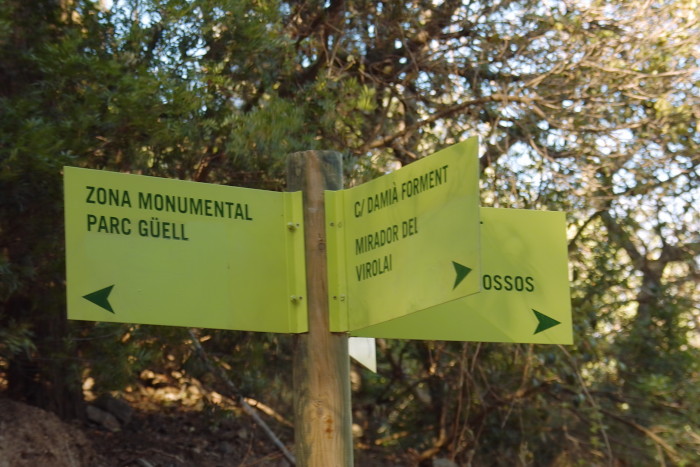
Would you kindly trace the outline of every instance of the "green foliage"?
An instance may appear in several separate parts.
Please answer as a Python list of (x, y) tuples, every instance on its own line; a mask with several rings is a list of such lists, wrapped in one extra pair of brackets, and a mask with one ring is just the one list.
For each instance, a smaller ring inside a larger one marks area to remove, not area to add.
[[(167, 0), (117, 1), (107, 10), (94, 1), (10, 0), (0, 3), (0, 370), (13, 396), (40, 401), (69, 416), (70, 394), (79, 398), (81, 377), (92, 376), (98, 393), (128, 386), (145, 369), (179, 369), (215, 387), (218, 383), (194, 356), (184, 330), (141, 326), (65, 322), (61, 168), (70, 165), (275, 190), (284, 189), (284, 155), (301, 149), (333, 149), (345, 153), (347, 185), (356, 184), (408, 163), (473, 134), (483, 137), (481, 200), (487, 206), (568, 211), (575, 345), (569, 348), (469, 343), (381, 341), (380, 375), (359, 371), (352, 412), (363, 433), (358, 445), (378, 458), (400, 457), (407, 464), (448, 456), (463, 465), (507, 465), (698, 464), (699, 414), (698, 293), (700, 177), (697, 1), (692, 0), (560, 2), (436, 2)], [(242, 392), (290, 415), (290, 337), (206, 330), (206, 347)]]
[(15, 355), (24, 352), (28, 353), (34, 350), (34, 346), (32, 340), (32, 336), (26, 324), (8, 323), (7, 327), (0, 329), (0, 361), (6, 361)]

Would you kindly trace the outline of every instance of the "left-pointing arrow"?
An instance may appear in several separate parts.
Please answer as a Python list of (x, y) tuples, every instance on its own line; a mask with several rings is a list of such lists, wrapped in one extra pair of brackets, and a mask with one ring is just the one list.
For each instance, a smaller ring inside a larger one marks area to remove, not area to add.
[(114, 314), (115, 313), (111, 305), (108, 300), (109, 295), (113, 289), (114, 285), (112, 285), (107, 287), (91, 293), (82, 297), (89, 301)]

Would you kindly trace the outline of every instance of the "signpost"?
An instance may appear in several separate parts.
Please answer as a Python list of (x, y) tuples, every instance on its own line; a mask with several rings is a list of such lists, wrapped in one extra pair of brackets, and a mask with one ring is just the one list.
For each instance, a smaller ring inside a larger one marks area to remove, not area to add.
[[(288, 333), (298, 333), (294, 365), (296, 451), (299, 465), (352, 465), (352, 445), (347, 333), (360, 337), (572, 344), (572, 333), (564, 213), (479, 208), (478, 177), (478, 140), (474, 137), (358, 187), (342, 190), (341, 155), (316, 150), (290, 155), (288, 169), (289, 188), (303, 191), (281, 193), (68, 167), (64, 169), (68, 316), (72, 319)], [(363, 354), (365, 364), (373, 367), (373, 341), (354, 341), (354, 354)]]
[(67, 167), (64, 172), (68, 313), (70, 319), (293, 333), (306, 332), (306, 284), (304, 270), (304, 236), (301, 193), (283, 193)]
[(478, 139), (473, 138), (418, 161), (392, 173), (351, 189), (326, 193), (326, 221), (328, 246), (329, 296), (331, 315), (331, 330), (336, 332), (362, 328), (394, 319), (478, 292), (480, 288), (478, 162)]
[(342, 154), (331, 151), (306, 151), (290, 154), (287, 159), (287, 187), (291, 190), (302, 190), (304, 208), (308, 310), (308, 332), (295, 336), (295, 349), (293, 362), (295, 450), (297, 466), (353, 466), (353, 449), (349, 351), (347, 333), (330, 333), (329, 326), (327, 271), (324, 196), (324, 190), (339, 190), (343, 187)]
[(566, 225), (564, 213), (560, 212), (481, 208), (482, 268), (481, 283), (483, 292), (440, 305), (397, 319), (350, 332), (354, 336), (412, 339), (560, 344), (573, 344), (567, 260)]

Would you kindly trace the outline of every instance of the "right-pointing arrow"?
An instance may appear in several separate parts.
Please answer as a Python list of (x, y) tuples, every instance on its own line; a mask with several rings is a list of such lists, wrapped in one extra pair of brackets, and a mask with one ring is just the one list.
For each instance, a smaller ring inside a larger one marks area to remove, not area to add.
[(459, 263), (453, 261), (452, 263), (454, 267), (456, 273), (456, 277), (454, 285), (453, 290), (462, 282), (471, 271), (472, 269)]
[(538, 321), (538, 325), (536, 329), (533, 334), (536, 334), (543, 331), (562, 323), (558, 321), (533, 309), (532, 309)]
[(112, 285), (107, 287), (91, 293), (82, 297), (89, 301), (114, 314), (114, 310), (108, 300), (110, 292), (111, 292), (114, 285)]

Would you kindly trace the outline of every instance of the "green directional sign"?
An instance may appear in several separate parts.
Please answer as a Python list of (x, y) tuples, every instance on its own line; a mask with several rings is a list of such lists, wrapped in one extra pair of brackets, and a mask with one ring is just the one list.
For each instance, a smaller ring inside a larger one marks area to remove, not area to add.
[(387, 321), (478, 292), (480, 288), (478, 162), (478, 139), (472, 138), (420, 160), (392, 173), (350, 189), (326, 193), (326, 210), (328, 254), (330, 318), (332, 331), (344, 331), (362, 328)]
[(68, 315), (72, 319), (275, 332), (305, 332), (307, 328), (302, 209), (301, 193), (284, 193), (67, 167), (64, 171)]
[(560, 344), (573, 343), (568, 273), (565, 214), (558, 212), (481, 208), (482, 265), (481, 282), (483, 292), (437, 306), (397, 319), (351, 332), (355, 336), (412, 339)]

